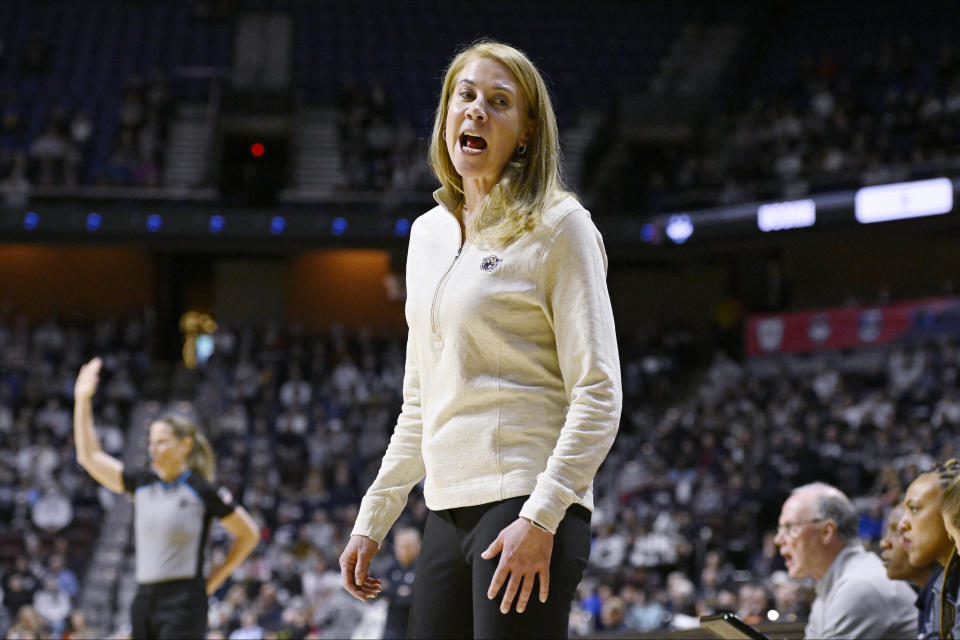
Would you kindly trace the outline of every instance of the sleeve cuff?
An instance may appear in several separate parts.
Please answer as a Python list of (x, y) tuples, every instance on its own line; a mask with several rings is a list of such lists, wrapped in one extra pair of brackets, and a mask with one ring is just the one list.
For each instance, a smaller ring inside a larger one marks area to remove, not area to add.
[(534, 490), (523, 506), (519, 515), (533, 522), (551, 533), (555, 534), (557, 528), (565, 515), (570, 502), (563, 497), (563, 490), (559, 491), (552, 490), (553, 481), (541, 474)]
[(370, 538), (382, 547), (383, 541), (387, 534), (392, 523), (383, 524), (382, 519), (377, 517), (382, 513), (384, 503), (380, 500), (363, 497), (359, 510), (351, 535), (362, 535)]

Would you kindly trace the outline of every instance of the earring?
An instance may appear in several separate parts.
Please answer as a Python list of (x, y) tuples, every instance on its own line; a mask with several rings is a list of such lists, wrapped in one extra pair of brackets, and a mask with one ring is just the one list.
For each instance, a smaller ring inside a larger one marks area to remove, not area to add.
[(521, 156), (525, 154), (527, 148), (526, 145), (520, 144), (517, 149), (517, 154)]

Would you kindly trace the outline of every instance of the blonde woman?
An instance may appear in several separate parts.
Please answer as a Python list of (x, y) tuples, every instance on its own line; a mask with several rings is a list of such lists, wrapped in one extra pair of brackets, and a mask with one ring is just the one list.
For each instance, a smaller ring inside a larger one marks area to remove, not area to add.
[(430, 163), (442, 186), (434, 195), (438, 204), (413, 223), (408, 254), (406, 317), (409, 326), (403, 406), (378, 475), (363, 499), (350, 540), (340, 559), (343, 586), (361, 601), (378, 596), (381, 581), (368, 575), (370, 561), (404, 507), (410, 489), (422, 480), (429, 510), (415, 580), (409, 632), (410, 637), (566, 637), (569, 606), (589, 556), (593, 476), (614, 441), (622, 405), (618, 351), (606, 279), (607, 262), (602, 239), (586, 210), (561, 184), (556, 118), (542, 77), (526, 55), (511, 46), (483, 40), (458, 53), (446, 71), (431, 140)]
[[(102, 450), (94, 431), (92, 399), (97, 389), (102, 362), (99, 357), (82, 366), (75, 384), (74, 433), (78, 462), (96, 481), (113, 492), (134, 494), (137, 593), (131, 609), (132, 637), (137, 638), (202, 638), (206, 635), (207, 599), (254, 549), (259, 539), (259, 528), (245, 509), (235, 503), (228, 490), (214, 486), (214, 456), (210, 445), (194, 425), (174, 415), (154, 422), (150, 426), (148, 450), (152, 469), (127, 470), (122, 463)], [(203, 575), (205, 549), (211, 521), (216, 516), (234, 539), (223, 565), (212, 568), (209, 577)]]

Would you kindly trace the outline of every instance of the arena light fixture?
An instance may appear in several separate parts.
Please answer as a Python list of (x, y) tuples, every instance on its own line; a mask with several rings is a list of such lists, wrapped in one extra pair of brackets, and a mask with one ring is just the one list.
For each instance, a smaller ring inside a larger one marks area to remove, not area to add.
[(34, 211), (30, 211), (25, 214), (23, 222), (23, 226), (25, 230), (31, 231), (37, 228), (40, 222), (40, 218), (38, 214)]
[(161, 229), (163, 225), (163, 219), (161, 215), (157, 214), (151, 214), (147, 217), (146, 226), (146, 230), (151, 233), (155, 233)]
[(225, 221), (222, 215), (214, 215), (210, 217), (209, 224), (209, 232), (215, 234), (216, 234), (222, 231), (225, 225)]
[(102, 216), (97, 213), (93, 212), (89, 213), (86, 219), (86, 229), (91, 232), (97, 231), (100, 227), (102, 223)]
[(286, 219), (282, 216), (277, 215), (272, 218), (270, 224), (270, 230), (272, 234), (277, 235), (281, 234), (285, 230), (286, 224)]
[(670, 216), (667, 223), (665, 231), (667, 236), (676, 244), (682, 244), (688, 240), (694, 232), (694, 226), (689, 214), (679, 214)]
[(946, 177), (933, 179), (889, 184), (865, 187), (858, 190), (855, 195), (855, 215), (858, 222), (866, 224), (946, 214), (953, 210), (953, 188), (952, 181)]
[(657, 229), (655, 225), (651, 223), (647, 223), (642, 226), (641, 232), (641, 239), (645, 242), (650, 243), (654, 242), (657, 238)]
[(811, 227), (816, 223), (816, 203), (811, 199), (762, 204), (757, 208), (757, 224), (759, 229), (764, 232)]

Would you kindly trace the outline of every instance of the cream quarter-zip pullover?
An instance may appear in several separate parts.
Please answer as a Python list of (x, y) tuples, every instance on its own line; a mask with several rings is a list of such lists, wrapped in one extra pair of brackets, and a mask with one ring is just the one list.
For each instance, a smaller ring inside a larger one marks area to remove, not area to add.
[(614, 440), (621, 412), (622, 396), (618, 349), (606, 280), (607, 261), (602, 239), (588, 213), (572, 196), (563, 199), (546, 211), (539, 223), (503, 249), (486, 248), (467, 240), (461, 247), (461, 230), (451, 202), (440, 189), (434, 196), (441, 204), (419, 217), (411, 227), (406, 275), (407, 293), (405, 312), (409, 328), (401, 412), (377, 476), (362, 501), (353, 532), (381, 542), (405, 506), (410, 489), (425, 477), (424, 497), (431, 511), (477, 505), (529, 494), (520, 514), (554, 532), (573, 502), (593, 510), (592, 479)]

